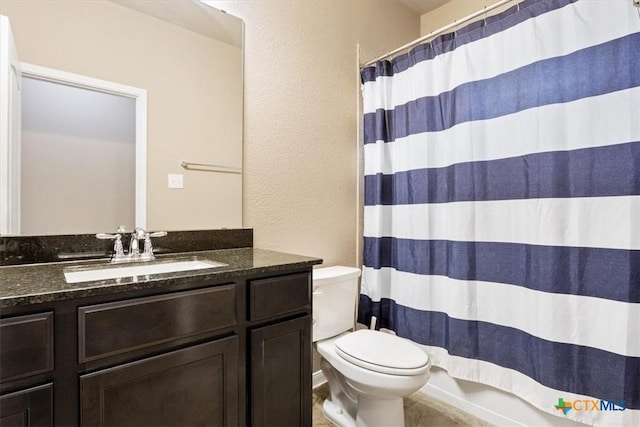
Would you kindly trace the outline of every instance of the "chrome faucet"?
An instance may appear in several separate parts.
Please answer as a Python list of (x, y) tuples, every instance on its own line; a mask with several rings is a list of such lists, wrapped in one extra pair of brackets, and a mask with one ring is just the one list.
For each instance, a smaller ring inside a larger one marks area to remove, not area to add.
[(131, 238), (129, 247), (128, 256), (133, 260), (138, 260), (140, 257), (139, 244), (139, 240), (145, 238), (145, 230), (139, 227), (136, 227), (131, 234)]
[[(114, 239), (114, 254), (110, 262), (114, 263), (140, 261), (150, 261), (155, 259), (151, 237), (164, 237), (168, 233), (164, 231), (149, 233), (137, 226), (132, 233), (128, 252), (125, 256), (122, 240), (122, 236), (125, 232), (124, 227), (120, 226), (115, 234), (99, 233), (95, 236), (99, 239)], [(144, 238), (144, 250), (140, 254), (139, 241)]]

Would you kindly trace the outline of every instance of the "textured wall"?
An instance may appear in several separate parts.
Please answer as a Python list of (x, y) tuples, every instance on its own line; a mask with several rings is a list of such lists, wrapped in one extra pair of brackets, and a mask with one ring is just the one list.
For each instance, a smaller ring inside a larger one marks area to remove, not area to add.
[(245, 20), (245, 55), (244, 226), (254, 227), (255, 245), (259, 247), (322, 257), (326, 264), (356, 265), (358, 261), (356, 253), (358, 204), (357, 199), (357, 140), (359, 85), (357, 43), (361, 46), (362, 57), (369, 59), (419, 36), (419, 17), (402, 4), (386, 0), (292, 0), (288, 1), (264, 1), (216, 2), (219, 7)]
[[(497, 0), (453, 0), (432, 11), (421, 16), (421, 36), (437, 30), (446, 25), (450, 24), (497, 2)], [(493, 14), (501, 12), (516, 3), (512, 2), (491, 11), (487, 16)]]

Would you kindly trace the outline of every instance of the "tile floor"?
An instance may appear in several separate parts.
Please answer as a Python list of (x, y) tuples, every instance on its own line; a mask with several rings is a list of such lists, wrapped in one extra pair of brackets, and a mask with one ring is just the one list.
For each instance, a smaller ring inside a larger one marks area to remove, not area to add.
[[(433, 426), (442, 427), (490, 427), (490, 424), (445, 403), (418, 392), (404, 399), (405, 417), (405, 427), (429, 427)], [(329, 393), (327, 383), (314, 390), (313, 397), (313, 427), (333, 427), (332, 423), (323, 416), (322, 411), (322, 403)]]

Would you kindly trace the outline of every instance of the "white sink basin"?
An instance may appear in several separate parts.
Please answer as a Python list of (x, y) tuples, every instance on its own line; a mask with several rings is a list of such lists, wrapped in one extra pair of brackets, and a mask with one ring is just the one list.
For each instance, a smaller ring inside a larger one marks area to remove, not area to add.
[(147, 275), (187, 271), (207, 269), (225, 266), (228, 264), (207, 260), (178, 260), (180, 261), (162, 262), (148, 264), (126, 265), (115, 265), (107, 267), (101, 267), (89, 269), (85, 267), (67, 269), (64, 273), (67, 283), (76, 283), (130, 277), (143, 276)]

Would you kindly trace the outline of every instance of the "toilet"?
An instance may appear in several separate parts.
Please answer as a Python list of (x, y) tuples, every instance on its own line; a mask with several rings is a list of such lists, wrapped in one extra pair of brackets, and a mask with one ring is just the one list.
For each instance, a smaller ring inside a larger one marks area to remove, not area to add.
[(350, 332), (353, 328), (360, 270), (351, 267), (335, 266), (313, 270), (313, 342), (321, 358), (321, 369), (329, 384), (330, 396), (323, 403), (323, 414), (335, 424), (341, 427), (400, 427), (404, 426), (403, 397), (420, 389), (429, 379), (430, 360), (423, 350), (412, 342), (389, 333), (366, 329)]

